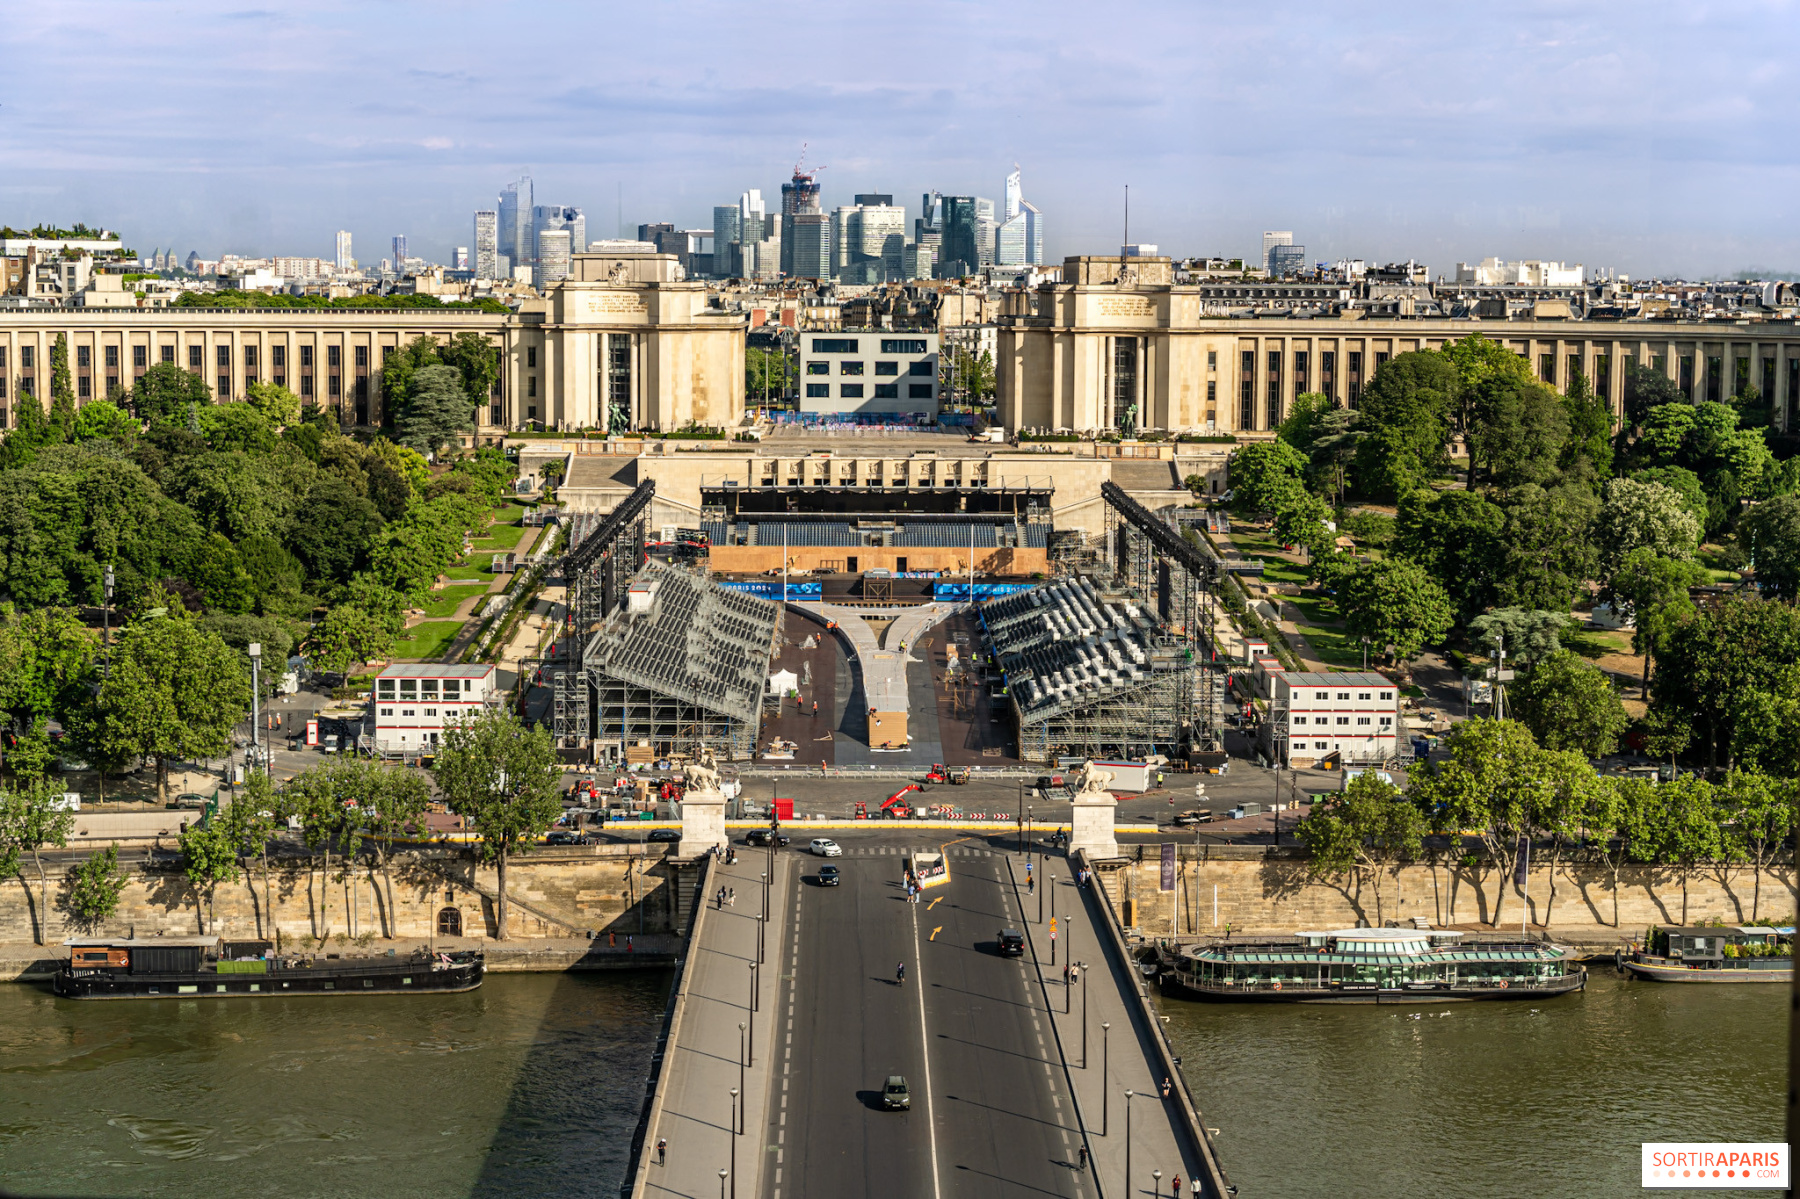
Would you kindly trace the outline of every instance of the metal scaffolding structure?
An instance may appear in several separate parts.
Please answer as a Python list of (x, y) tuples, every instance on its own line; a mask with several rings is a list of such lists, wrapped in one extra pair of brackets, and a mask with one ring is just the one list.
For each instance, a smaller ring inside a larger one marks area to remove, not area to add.
[(645, 481), (604, 517), (576, 513), (571, 526), (569, 543), (560, 567), (566, 585), (565, 620), (561, 638), (564, 653), (553, 675), (552, 730), (556, 745), (565, 748), (586, 747), (591, 737), (588, 687), (582, 677), (584, 645), (592, 629), (622, 603), (629, 580), (644, 560), (645, 517), (655, 489), (653, 481)]
[(1116, 484), (1107, 482), (1100, 489), (1107, 506), (1108, 545), (1114, 556), (1115, 573), (1124, 587), (1159, 614), (1166, 628), (1186, 645), (1198, 667), (1193, 674), (1193, 686), (1183, 705), (1191, 731), (1189, 743), (1193, 750), (1215, 753), (1223, 750), (1218, 673), (1210, 664), (1217, 662), (1213, 634), (1216, 616), (1216, 601), (1221, 565), (1205, 546), (1188, 542), (1172, 523), (1146, 509)]
[(698, 755), (705, 748), (721, 760), (746, 759), (754, 753), (771, 658), (781, 626), (781, 605), (723, 587), (689, 570), (652, 561), (630, 581), (628, 603), (611, 611), (584, 648), (579, 686), (593, 697), (592, 743), (622, 762)]

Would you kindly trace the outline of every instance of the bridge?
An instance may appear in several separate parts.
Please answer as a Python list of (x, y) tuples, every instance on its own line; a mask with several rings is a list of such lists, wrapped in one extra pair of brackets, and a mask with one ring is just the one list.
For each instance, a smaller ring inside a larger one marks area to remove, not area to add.
[[(1084, 857), (999, 837), (881, 825), (840, 837), (844, 856), (827, 859), (806, 853), (802, 829), (789, 850), (738, 848), (736, 863), (710, 855), (686, 955), (648, 1087), (624, 1195), (786, 1199), (854, 1195), (947, 1196), (1047, 1195), (1102, 1199), (1169, 1191), (1179, 1175), (1182, 1197), (1234, 1195), (1102, 890), (1077, 884)], [(907, 854), (943, 845), (951, 878), (910, 902), (901, 879)], [(896, 1073), (910, 1084), (910, 1110), (882, 1110), (882, 1083)], [(1023, 957), (1002, 956), (996, 935), (1003, 927), (1024, 933)], [(839, 869), (841, 885), (819, 885), (820, 866)]]

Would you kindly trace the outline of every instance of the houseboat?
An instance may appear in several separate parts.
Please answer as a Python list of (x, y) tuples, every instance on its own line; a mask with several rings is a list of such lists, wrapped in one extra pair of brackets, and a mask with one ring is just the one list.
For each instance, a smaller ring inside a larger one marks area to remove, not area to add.
[(1402, 1003), (1549, 998), (1584, 989), (1587, 973), (1567, 947), (1532, 941), (1465, 943), (1460, 931), (1362, 928), (1297, 934), (1289, 938), (1248, 941), (1218, 941), (1173, 952), (1161, 949), (1159, 975), (1164, 994), (1209, 1001), (1331, 1003)]
[(1623, 968), (1633, 977), (1655, 981), (1687, 983), (1791, 983), (1793, 978), (1793, 928), (1780, 929), (1763, 926), (1718, 926), (1651, 929), (1646, 942), (1622, 961)]
[(74, 939), (65, 942), (71, 952), (52, 980), (55, 995), (73, 999), (225, 998), (306, 995), (370, 995), (468, 991), (480, 985), (485, 973), (484, 955), (478, 951), (435, 953), (419, 950), (410, 955), (347, 958), (276, 954), (268, 941), (227, 942), (215, 937), (159, 937), (150, 939)]

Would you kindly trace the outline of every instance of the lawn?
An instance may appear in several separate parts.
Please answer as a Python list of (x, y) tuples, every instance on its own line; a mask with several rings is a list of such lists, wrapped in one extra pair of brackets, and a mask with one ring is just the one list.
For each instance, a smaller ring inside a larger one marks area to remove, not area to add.
[(490, 527), (487, 536), (475, 539), (472, 543), (471, 552), (476, 554), (509, 551), (516, 548), (524, 533), (524, 528), (516, 524), (505, 525), (497, 524)]
[(1230, 538), (1240, 554), (1248, 558), (1262, 558), (1265, 563), (1264, 579), (1273, 582), (1303, 584), (1307, 582), (1306, 568), (1280, 556), (1284, 549), (1271, 537), (1235, 528)]
[(483, 594), (488, 590), (489, 584), (480, 582), (457, 585), (449, 585), (435, 594), (421, 606), (427, 618), (442, 619), (451, 616), (461, 602), (472, 596)]
[(1283, 597), (1301, 611), (1304, 619), (1297, 630), (1305, 639), (1311, 656), (1328, 664), (1349, 669), (1362, 669), (1363, 649), (1360, 639), (1350, 637), (1341, 626), (1341, 618), (1334, 604), (1327, 598), (1315, 595)]
[(428, 621), (407, 629), (405, 639), (396, 642), (391, 653), (392, 658), (399, 660), (436, 660), (442, 656), (463, 626), (459, 621)]
[(1631, 656), (1634, 652), (1631, 643), (1633, 634), (1629, 631), (1572, 627), (1559, 634), (1559, 640), (1562, 645), (1586, 658), (1595, 659), (1611, 654)]

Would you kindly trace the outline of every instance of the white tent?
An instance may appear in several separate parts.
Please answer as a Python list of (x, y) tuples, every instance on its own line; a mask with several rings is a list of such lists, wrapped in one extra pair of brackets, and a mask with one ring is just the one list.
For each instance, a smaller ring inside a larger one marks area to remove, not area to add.
[(784, 696), (798, 687), (798, 677), (791, 671), (782, 670), (771, 675), (768, 681), (768, 694), (776, 696)]

